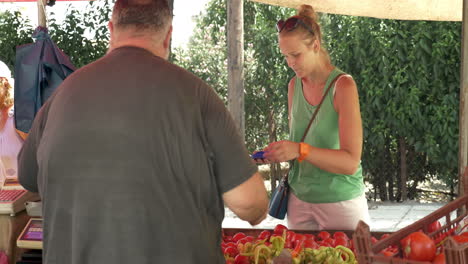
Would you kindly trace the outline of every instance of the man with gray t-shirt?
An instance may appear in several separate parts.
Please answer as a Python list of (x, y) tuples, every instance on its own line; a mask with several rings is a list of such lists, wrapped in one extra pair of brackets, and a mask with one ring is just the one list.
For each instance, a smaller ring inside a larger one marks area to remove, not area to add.
[(268, 200), (262, 179), (249, 156), (229, 113), (220, 99), (206, 83), (185, 70), (167, 61), (172, 30), (172, 14), (165, 0), (117, 0), (109, 26), (111, 37), (109, 53), (102, 58), (80, 69), (67, 78), (41, 109), (19, 156), (19, 180), (26, 189), (40, 193), (43, 203), (44, 233), (44, 264), (137, 263), (224, 263), (221, 247), (221, 224), (224, 217), (224, 203), (240, 217), (254, 225), (260, 223), (266, 216)]

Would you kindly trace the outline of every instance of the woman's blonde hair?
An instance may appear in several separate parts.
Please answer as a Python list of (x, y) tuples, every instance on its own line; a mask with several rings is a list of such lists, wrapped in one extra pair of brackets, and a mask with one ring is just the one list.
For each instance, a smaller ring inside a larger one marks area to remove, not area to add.
[[(294, 30), (290, 31), (284, 30), (279, 33), (281, 34), (302, 34), (303, 40), (307, 41), (307, 45), (312, 45), (316, 39), (322, 45), (322, 36), (321, 27), (319, 24), (319, 19), (318, 15), (315, 11), (312, 6), (304, 4), (299, 6), (297, 10), (297, 14), (293, 17), (299, 18), (304, 25), (297, 26)], [(321, 45), (320, 51), (323, 56), (330, 62), (330, 58), (328, 53), (325, 48)]]
[[(312, 6), (303, 4), (305, 5), (301, 5), (298, 9), (297, 15), (299, 18), (303, 20), (303, 22), (311, 28), (314, 34), (313, 38), (314, 37), (319, 40), (320, 44), (322, 40), (321, 28), (318, 22), (319, 20), (318, 14), (315, 11)], [(303, 28), (301, 29), (307, 32), (307, 30)]]
[(3, 109), (11, 107), (13, 104), (13, 100), (11, 96), (11, 92), (12, 88), (8, 81), (8, 79), (4, 77), (0, 77), (0, 109)]

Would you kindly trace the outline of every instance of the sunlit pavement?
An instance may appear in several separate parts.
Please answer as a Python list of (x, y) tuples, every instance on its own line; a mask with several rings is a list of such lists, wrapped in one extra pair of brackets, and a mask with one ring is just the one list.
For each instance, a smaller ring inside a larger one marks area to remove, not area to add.
[[(371, 218), (371, 223), (370, 225), (371, 231), (393, 232), (413, 223), (438, 209), (444, 205), (444, 203), (430, 203), (422, 204), (411, 201), (404, 203), (369, 203), (369, 211)], [(278, 224), (288, 225), (286, 220), (280, 220), (269, 216), (257, 226), (252, 227), (248, 222), (240, 220), (233, 212), (226, 208), (225, 211), (225, 217), (221, 227), (226, 228), (248, 228), (271, 229), (273, 228)]]

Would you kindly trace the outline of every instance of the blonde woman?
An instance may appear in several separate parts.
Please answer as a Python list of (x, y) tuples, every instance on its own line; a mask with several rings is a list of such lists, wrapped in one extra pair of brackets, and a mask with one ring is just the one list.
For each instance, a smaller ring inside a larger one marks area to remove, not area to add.
[[(322, 37), (317, 15), (310, 5), (301, 5), (296, 15), (277, 23), (279, 47), (289, 67), (293, 69), (296, 75), (290, 80), (288, 88), (288, 104), (290, 124), (290, 139), (272, 143), (264, 149), (266, 162), (279, 162), (296, 160), (289, 175), (290, 193), (287, 219), (290, 228), (319, 230), (321, 229), (354, 230), (359, 220), (370, 222), (360, 162), (363, 142), (362, 126), (357, 87), (352, 77), (348, 74), (340, 75), (326, 95), (325, 90), (334, 79), (343, 72), (333, 65), (326, 50), (322, 46)], [(324, 101), (303, 143), (299, 143), (315, 109), (323, 96)]]
[(13, 106), (13, 99), (11, 95), (12, 89), (7, 77), (0, 77), (0, 166), (1, 164), (0, 173), (0, 182), (2, 187), (6, 178), (17, 178), (17, 156), (23, 144), (23, 139), (20, 135), (21, 132), (16, 130), (14, 125)]

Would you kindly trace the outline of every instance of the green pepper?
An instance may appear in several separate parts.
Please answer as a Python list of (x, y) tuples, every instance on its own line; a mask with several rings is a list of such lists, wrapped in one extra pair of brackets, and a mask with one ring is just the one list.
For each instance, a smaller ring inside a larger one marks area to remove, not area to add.
[(270, 242), (272, 243), (272, 247), (271, 248), (273, 252), (273, 257), (275, 257), (279, 255), (284, 248), (285, 240), (283, 237), (278, 236), (274, 236), (270, 238)]
[[(259, 245), (255, 248), (254, 252), (255, 264), (257, 264), (259, 263), (259, 259), (262, 258), (267, 259), (271, 258), (271, 249), (267, 246), (263, 244), (264, 245)], [(262, 251), (265, 251), (265, 253), (262, 253)]]

